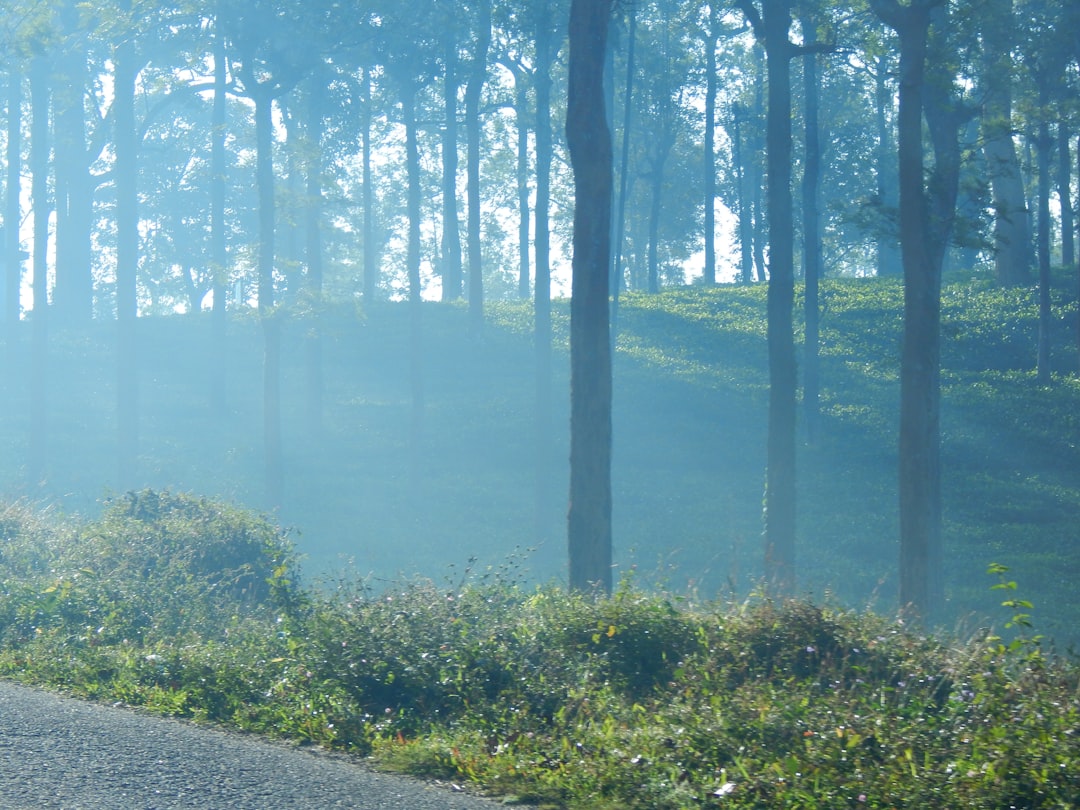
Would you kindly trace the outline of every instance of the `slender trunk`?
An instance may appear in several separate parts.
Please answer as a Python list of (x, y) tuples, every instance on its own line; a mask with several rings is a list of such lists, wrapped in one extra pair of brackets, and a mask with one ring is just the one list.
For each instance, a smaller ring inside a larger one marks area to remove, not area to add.
[(740, 246), (740, 281), (744, 284), (750, 284), (753, 279), (753, 265), (754, 261), (753, 240), (754, 229), (751, 197), (746, 188), (746, 167), (743, 159), (742, 138), (742, 127), (744, 120), (745, 108), (736, 102), (732, 108), (733, 115), (732, 126), (732, 161), (734, 166), (738, 203), (738, 231)]
[(571, 410), (570, 499), (568, 521), (569, 583), (573, 590), (610, 592), (612, 585), (611, 469), (611, 414), (612, 394), (609, 301), (612, 158), (611, 137), (606, 118), (603, 85), (603, 69), (611, 6), (611, 0), (572, 0), (569, 30), (570, 40), (569, 81), (566, 131), (575, 181), (575, 199), (571, 317)]
[(709, 286), (716, 284), (716, 253), (715, 220), (716, 175), (715, 140), (717, 82), (716, 67), (718, 12), (716, 0), (709, 0), (709, 23), (705, 38), (706, 60), (706, 77), (704, 148), (704, 260), (703, 279), (705, 284)]
[(887, 82), (889, 74), (888, 55), (884, 54), (879, 58), (875, 73), (875, 117), (877, 133), (876, 168), (876, 184), (878, 200), (884, 215), (879, 225), (879, 232), (876, 237), (876, 272), (879, 277), (899, 276), (902, 272), (896, 226), (888, 214), (895, 211), (897, 204), (897, 182), (895, 164), (896, 153), (889, 127), (888, 111), (893, 102), (893, 94)]
[(20, 303), (20, 292), (22, 269), (22, 255), (20, 235), (21, 216), (22, 158), (22, 123), (23, 77), (18, 68), (11, 66), (8, 75), (7, 113), (6, 192), (4, 215), (4, 257), (5, 277), (3, 283), (4, 300), (3, 314), (6, 330), (8, 353), (12, 352), (21, 310)]
[(448, 26), (445, 45), (444, 110), (445, 123), (442, 140), (442, 256), (442, 298), (445, 302), (460, 299), (462, 292), (462, 251), (459, 226), (457, 193), (458, 155), (457, 99), (459, 84), (457, 73), (458, 59), (456, 38)]
[(750, 138), (750, 168), (749, 185), (751, 189), (752, 215), (752, 246), (757, 282), (766, 282), (768, 277), (765, 258), (765, 246), (768, 239), (766, 206), (764, 198), (765, 178), (759, 158), (765, 149), (757, 122), (764, 120), (766, 116), (764, 89), (766, 85), (764, 53), (762, 48), (754, 48), (757, 55), (754, 104), (752, 115), (753, 127)]
[(226, 182), (225, 152), (227, 83), (225, 37), (221, 30), (220, 19), (215, 23), (214, 40), (214, 91), (212, 113), (211, 142), (210, 219), (211, 230), (210, 244), (213, 293), (211, 322), (210, 383), (211, 407), (218, 419), (224, 416), (226, 407), (226, 315), (228, 287), (227, 246), (225, 231)]
[(374, 301), (378, 283), (378, 251), (375, 244), (375, 228), (374, 191), (372, 186), (371, 153), (372, 107), (372, 83), (369, 69), (365, 69), (363, 81), (365, 96), (363, 102), (361, 138), (363, 216), (362, 228), (363, 240), (363, 278), (364, 302), (369, 305)]
[(632, 133), (633, 92), (635, 69), (635, 53), (637, 22), (636, 6), (630, 4), (627, 9), (629, 19), (623, 111), (623, 117), (616, 226), (614, 237), (611, 288), (613, 297), (611, 318), (612, 322), (612, 341), (614, 346), (617, 334), (620, 296), (624, 283), (623, 252), (625, 233), (626, 209), (628, 194), (630, 138)]
[(769, 283), (767, 297), (768, 322), (767, 333), (770, 380), (767, 451), (765, 536), (766, 579), (780, 593), (792, 593), (795, 583), (796, 494), (795, 489), (796, 366), (793, 328), (794, 278), (793, 240), (794, 228), (791, 182), (792, 143), (789, 28), (791, 24), (789, 0), (763, 3), (763, 27), (767, 51), (768, 101), (766, 128), (766, 150), (768, 190), (769, 258)]
[(403, 91), (401, 102), (406, 135), (406, 153), (408, 182), (407, 205), (408, 231), (407, 259), (409, 320), (410, 324), (409, 360), (412, 401), (411, 418), (411, 469), (414, 485), (419, 481), (421, 444), (423, 435), (424, 391), (423, 385), (420, 258), (421, 248), (421, 185), (417, 128), (415, 117), (415, 88), (410, 86)]
[(469, 286), (469, 301), (470, 323), (473, 334), (478, 335), (482, 332), (484, 308), (484, 294), (481, 225), (480, 159), (482, 130), (480, 119), (480, 103), (482, 91), (487, 78), (487, 61), (491, 35), (490, 0), (480, 0), (479, 5), (479, 18), (476, 49), (473, 59), (473, 67), (466, 86), (467, 166), (467, 182)]
[(905, 312), (901, 364), (900, 469), (900, 512), (901, 536), (900, 605), (924, 616), (931, 612), (930, 557), (940, 535), (939, 360), (940, 308), (926, 235), (927, 208), (923, 185), (922, 103), (928, 17), (923, 6), (912, 6), (913, 21), (900, 29), (901, 49), (898, 137), (901, 242), (905, 284)]
[(114, 76), (114, 103), (116, 158), (117, 252), (116, 256), (117, 300), (117, 376), (118, 481), (121, 488), (132, 486), (139, 443), (139, 392), (137, 324), (137, 297), (136, 293), (139, 245), (137, 176), (138, 164), (134, 99), (137, 68), (133, 43), (126, 39), (116, 49)]
[(530, 293), (530, 197), (528, 181), (529, 169), (528, 120), (528, 86), (522, 71), (515, 69), (515, 115), (517, 139), (517, 168), (516, 172), (519, 222), (518, 235), (519, 268), (518, 277), (518, 294), (521, 299), (528, 300)]
[(92, 315), (91, 235), (93, 212), (92, 182), (87, 154), (84, 92), (90, 81), (86, 50), (87, 45), (79, 10), (73, 0), (66, 0), (58, 11), (66, 41), (57, 65), (58, 75), (53, 97), (55, 138), (54, 163), (56, 200), (55, 285), (53, 292), (53, 308), (56, 321), (64, 325), (89, 321)]
[[(874, 10), (900, 37), (898, 144), (901, 249), (905, 284), (904, 332), (901, 353), (901, 380), (899, 465), (900, 547), (900, 600), (902, 609), (921, 622), (936, 616), (943, 601), (941, 515), (940, 406), (940, 297), (941, 273), (954, 217), (959, 178), (960, 154), (958, 134), (963, 119), (952, 97), (952, 76), (943, 55), (947, 47), (945, 8), (934, 8), (934, 0), (922, 0), (903, 7), (895, 0), (871, 0)], [(924, 189), (922, 121), (924, 112), (934, 149), (935, 162), (928, 191)], [(928, 63), (930, 20), (937, 19), (934, 59)]]
[(984, 62), (982, 69), (983, 112), (982, 116), (984, 149), (990, 174), (994, 213), (995, 273), (1001, 284), (1020, 284), (1029, 279), (1032, 262), (1031, 241), (1023, 182), (1013, 136), (1012, 107), (1012, 90), (1013, 72), (1012, 57), (1015, 34), (1013, 0), (988, 0), (981, 17), (984, 21)]
[(272, 98), (271, 93), (252, 89), (255, 105), (256, 166), (259, 207), (258, 298), (259, 317), (264, 339), (263, 392), (263, 443), (266, 496), (268, 508), (280, 508), (283, 500), (283, 480), (280, 405), (280, 331), (279, 316), (274, 310), (275, 221)]
[(654, 163), (651, 175), (651, 186), (650, 205), (648, 223), (648, 242), (647, 289), (650, 294), (658, 294), (660, 285), (658, 253), (659, 227), (662, 199), (663, 181), (664, 183), (663, 159), (659, 159)]
[(1057, 134), (1058, 176), (1058, 195), (1060, 203), (1062, 254), (1062, 266), (1066, 268), (1072, 267), (1075, 262), (1075, 220), (1072, 199), (1070, 134), (1067, 122), (1061, 121), (1058, 125)]
[(48, 248), (50, 211), (48, 194), (50, 65), (45, 57), (38, 56), (31, 61), (30, 72), (31, 119), (30, 168), (32, 176), (31, 201), (33, 221), (32, 286), (33, 303), (32, 316), (30, 388), (30, 431), (27, 469), (30, 485), (37, 485), (41, 480), (46, 466), (47, 402), (46, 384), (48, 376)]
[(307, 402), (309, 434), (316, 441), (322, 437), (324, 386), (322, 325), (323, 301), (323, 253), (322, 236), (323, 190), (322, 186), (323, 170), (321, 137), (325, 88), (324, 78), (321, 71), (315, 71), (309, 79), (305, 147), (306, 166), (305, 223), (305, 254), (307, 269), (307, 290), (311, 300), (310, 328), (306, 332)]
[[(803, 244), (803, 260), (805, 287), (804, 306), (805, 336), (803, 360), (804, 370), (803, 403), (806, 434), (809, 441), (815, 441), (819, 419), (819, 280), (822, 274), (821, 229), (818, 203), (821, 166), (820, 156), (818, 55), (812, 51), (805, 54), (803, 61), (805, 112), (804, 164), (802, 184)], [(816, 29), (814, 19), (804, 19), (803, 28), (806, 44), (816, 44)]]
[[(1037, 361), (1037, 379), (1040, 384), (1049, 384), (1051, 377), (1050, 329), (1051, 325), (1051, 268), (1050, 245), (1051, 241), (1050, 195), (1050, 164), (1052, 143), (1048, 121), (1044, 118), (1039, 124), (1036, 138), (1038, 183), (1037, 196), (1037, 257), (1039, 272), (1039, 311)], [(1046, 92), (1040, 92), (1040, 103), (1043, 109), (1047, 109)]]
[(551, 447), (553, 443), (552, 414), (552, 347), (550, 249), (550, 180), (553, 157), (551, 107), (552, 81), (551, 72), (556, 52), (553, 35), (550, 0), (541, 0), (542, 4), (538, 12), (536, 38), (537, 62), (534, 76), (536, 108), (536, 173), (535, 230), (534, 332), (536, 405), (535, 448), (535, 531), (537, 543), (549, 539), (549, 516), (553, 510)]

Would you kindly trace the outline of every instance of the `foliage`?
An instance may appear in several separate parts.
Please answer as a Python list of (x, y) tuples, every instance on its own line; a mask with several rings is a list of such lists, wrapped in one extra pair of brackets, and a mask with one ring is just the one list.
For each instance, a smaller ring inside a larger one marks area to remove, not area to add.
[[(514, 569), (466, 575), (456, 582), (405, 581), (378, 591), (365, 581), (342, 580), (333, 589), (304, 589), (297, 583), (288, 548), (263, 519), (208, 500), (145, 491), (114, 500), (101, 521), (84, 527), (14, 504), (3, 511), (0, 674), (100, 699), (374, 755), (385, 767), (472, 783), (479, 788), (553, 807), (730, 808), (1073, 807), (1080, 792), (1080, 671), (1075, 660), (1045, 653), (1036, 635), (1008, 643), (984, 630), (965, 643), (921, 636), (890, 619), (801, 601), (692, 602), (642, 590), (625, 580), (609, 599), (521, 585)], [(1011, 623), (1029, 629), (1031, 608), (1001, 564), (989, 567)], [(141, 633), (87, 632), (87, 619), (106, 613), (127, 616), (130, 601), (150, 614)], [(92, 574), (76, 576), (88, 559), (88, 543), (111, 562)], [(184, 588), (185, 611), (159, 594), (178, 585)]]

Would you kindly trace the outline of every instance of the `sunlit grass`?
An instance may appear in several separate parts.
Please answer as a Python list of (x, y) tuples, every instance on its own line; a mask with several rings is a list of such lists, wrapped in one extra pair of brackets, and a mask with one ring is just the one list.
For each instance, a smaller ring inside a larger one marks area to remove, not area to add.
[(1, 514), (6, 539), (0, 557), (0, 675), (167, 715), (220, 724), (368, 756), (383, 767), (459, 783), (549, 808), (732, 808), (1073, 807), (1080, 792), (1080, 673), (1074, 660), (1045, 653), (1025, 589), (1000, 565), (981, 584), (1003, 607), (999, 621), (1020, 630), (1008, 642), (983, 629), (964, 640), (925, 637), (893, 620), (820, 601), (696, 600), (664, 590), (644, 591), (626, 577), (612, 597), (598, 598), (525, 584), (519, 558), (508, 557), (501, 566), (447, 569), (442, 579), (377, 583), (345, 574), (315, 590), (304, 586), (290, 544), (267, 521), (217, 500), (145, 491), (116, 502), (100, 521), (76, 525), (16, 503)]

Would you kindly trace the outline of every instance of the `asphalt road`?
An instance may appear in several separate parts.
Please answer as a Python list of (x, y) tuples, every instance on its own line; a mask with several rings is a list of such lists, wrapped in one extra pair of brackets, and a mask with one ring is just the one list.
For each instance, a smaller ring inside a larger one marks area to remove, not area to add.
[(167, 808), (250, 810), (349, 808), (357, 810), (490, 810), (503, 805), (425, 782), (373, 772), (355, 761), (179, 721), (149, 716), (125, 709), (89, 703), (0, 682), (0, 810), (160, 810)]

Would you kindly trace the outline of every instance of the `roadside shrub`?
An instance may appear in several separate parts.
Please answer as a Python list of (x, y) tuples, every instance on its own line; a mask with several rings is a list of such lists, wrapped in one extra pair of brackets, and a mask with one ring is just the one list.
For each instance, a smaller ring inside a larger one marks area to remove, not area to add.
[(12, 641), (46, 633), (60, 634), (71, 644), (93, 646), (119, 641), (140, 642), (190, 633), (206, 637), (220, 637), (242, 617), (270, 613), (296, 597), (295, 558), (288, 540), (266, 519), (220, 502), (188, 495), (146, 490), (127, 494), (109, 503), (100, 519), (79, 530), (65, 528), (46, 533), (9, 515), (6, 526), (12, 533), (2, 545), (6, 595), (0, 616), (6, 615), (3, 632)]

